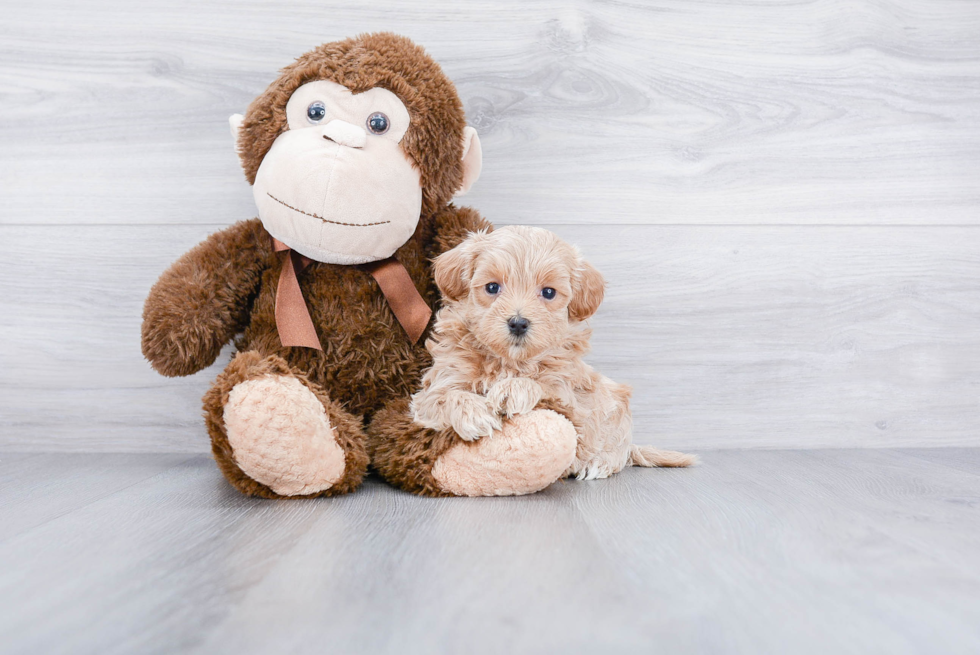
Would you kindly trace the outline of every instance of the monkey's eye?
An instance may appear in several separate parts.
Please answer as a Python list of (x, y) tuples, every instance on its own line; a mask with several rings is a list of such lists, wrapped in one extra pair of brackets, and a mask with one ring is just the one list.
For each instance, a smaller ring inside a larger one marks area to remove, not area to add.
[(497, 282), (492, 282), (485, 285), (485, 290), (487, 294), (492, 295), (497, 295), (500, 290), (500, 286)]
[(369, 116), (366, 122), (368, 128), (373, 134), (380, 135), (385, 133), (389, 130), (390, 122), (387, 116), (381, 112), (375, 112)]
[(556, 289), (549, 287), (544, 287), (541, 292), (542, 297), (547, 300), (553, 300), (556, 296)]
[(321, 121), (325, 115), (325, 105), (319, 101), (315, 101), (308, 106), (307, 111), (307, 116), (310, 121), (315, 123)]

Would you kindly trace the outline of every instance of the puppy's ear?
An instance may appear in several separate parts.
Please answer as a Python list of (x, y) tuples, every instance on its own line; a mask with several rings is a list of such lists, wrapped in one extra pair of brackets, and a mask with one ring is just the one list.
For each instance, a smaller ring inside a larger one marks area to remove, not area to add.
[(596, 268), (579, 257), (577, 270), (573, 273), (572, 284), (572, 298), (568, 306), (569, 317), (573, 320), (580, 321), (587, 319), (595, 313), (603, 300), (605, 284), (603, 277)]
[(434, 279), (440, 291), (445, 298), (452, 301), (459, 301), (467, 295), (473, 272), (473, 267), (475, 260), (483, 248), (486, 237), (483, 231), (473, 234), (457, 246), (440, 255), (434, 259)]

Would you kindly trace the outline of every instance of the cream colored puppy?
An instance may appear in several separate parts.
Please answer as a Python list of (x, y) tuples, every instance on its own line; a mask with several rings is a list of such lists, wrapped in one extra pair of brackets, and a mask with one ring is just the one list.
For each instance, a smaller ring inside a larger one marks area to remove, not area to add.
[(434, 360), (411, 404), (415, 422), (432, 429), (452, 428), (465, 440), (492, 437), (506, 419), (539, 408), (553, 409), (565, 415), (575, 426), (578, 439), (575, 461), (564, 474), (582, 479), (606, 478), (629, 465), (683, 467), (695, 463), (695, 456), (631, 444), (630, 388), (597, 373), (582, 359), (589, 349), (590, 331), (582, 322), (596, 312), (605, 294), (602, 274), (583, 260), (578, 250), (545, 229), (511, 226), (476, 234), (435, 260), (434, 276), (446, 302), (436, 317), (434, 336), (426, 344)]

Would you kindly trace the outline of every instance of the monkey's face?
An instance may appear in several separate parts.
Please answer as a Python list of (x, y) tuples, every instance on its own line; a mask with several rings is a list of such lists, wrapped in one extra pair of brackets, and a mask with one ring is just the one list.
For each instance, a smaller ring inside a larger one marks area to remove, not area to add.
[(409, 112), (397, 95), (383, 88), (372, 88), (356, 95), (336, 82), (322, 80), (302, 84), (290, 97), (285, 107), (288, 129), (276, 138), (256, 173), (253, 191), (261, 220), (269, 233), (296, 251), (317, 261), (339, 264), (358, 264), (387, 258), (411, 237), (418, 223), (422, 204), (421, 175), (399, 145), (411, 125)]
[(412, 237), (422, 216), (434, 216), (456, 196), (464, 194), (478, 178), (482, 165), (482, 149), (475, 129), (467, 126), (458, 93), (437, 64), (409, 39), (390, 33), (377, 33), (320, 45), (283, 68), (278, 79), (250, 104), (246, 116), (235, 114), (230, 121), (246, 179), (252, 184), (259, 215), (268, 232), (298, 252), (317, 261), (340, 264), (358, 264), (387, 258)]

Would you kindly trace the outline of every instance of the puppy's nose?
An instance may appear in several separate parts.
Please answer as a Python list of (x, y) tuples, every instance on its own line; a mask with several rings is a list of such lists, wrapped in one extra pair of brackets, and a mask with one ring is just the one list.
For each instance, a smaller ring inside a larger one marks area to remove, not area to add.
[(515, 336), (523, 336), (529, 328), (530, 322), (529, 320), (519, 315), (517, 315), (508, 319), (508, 327), (511, 334)]

